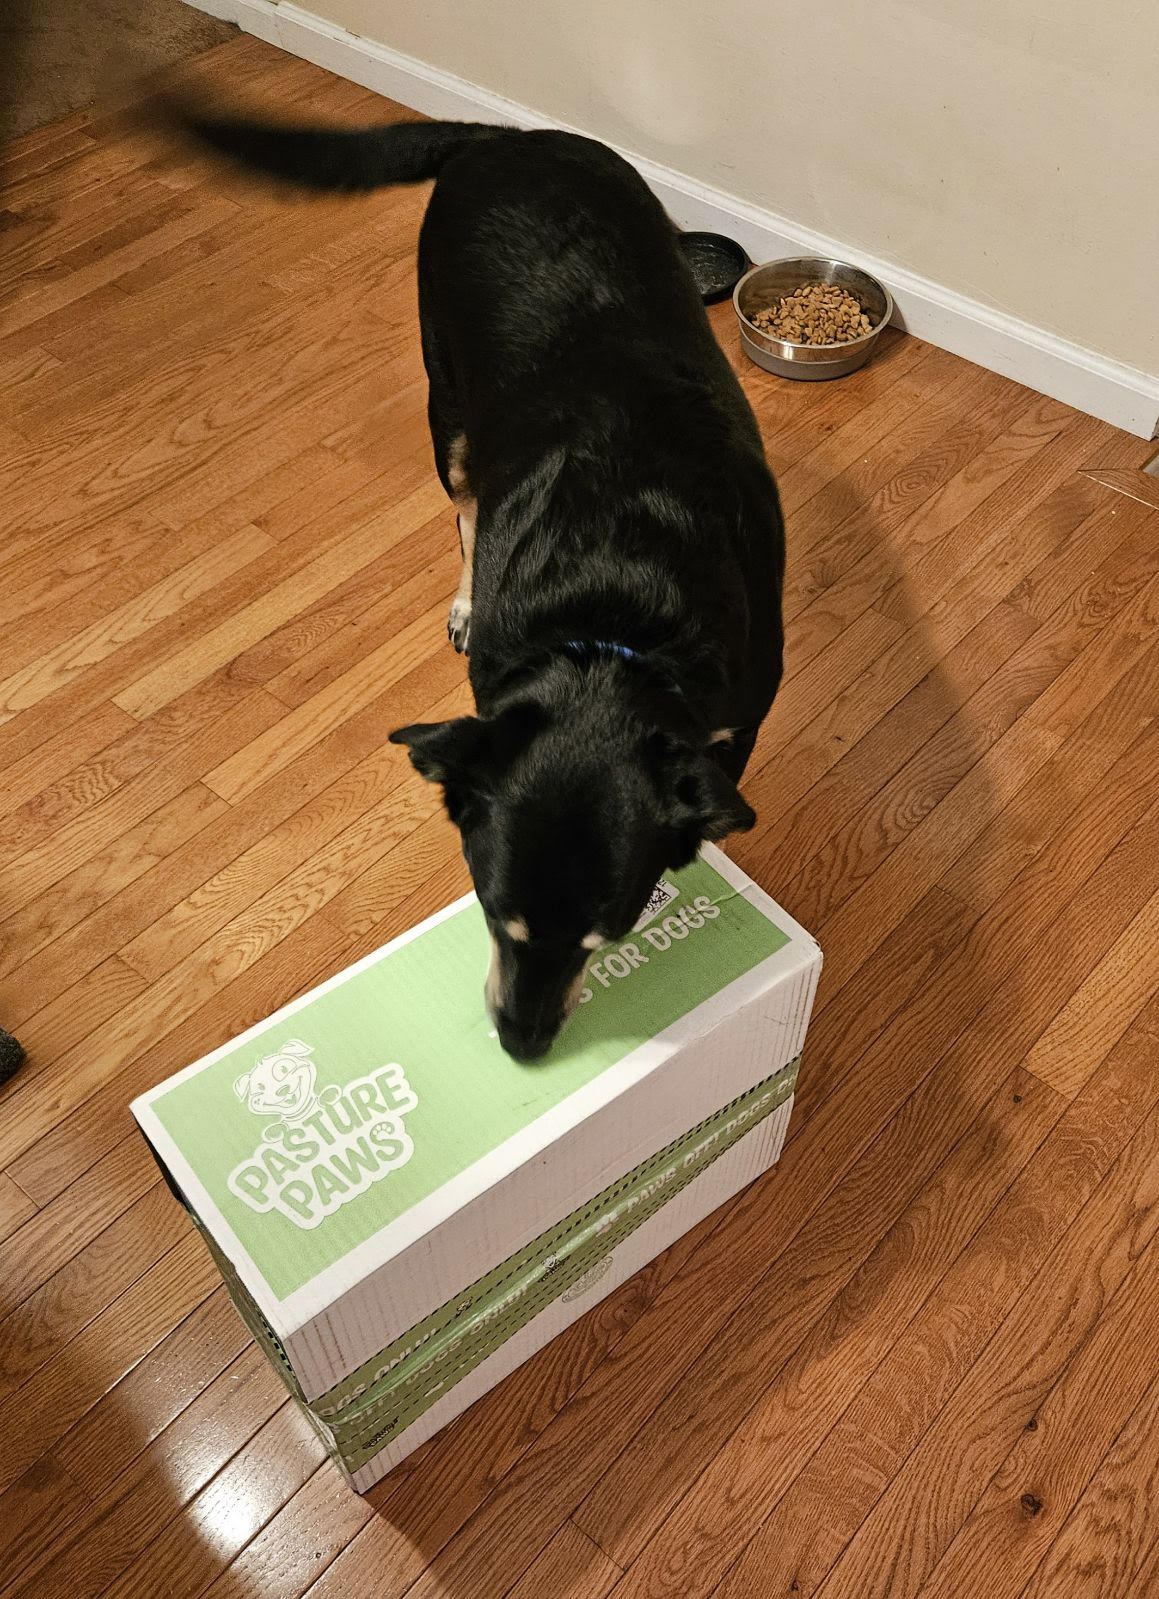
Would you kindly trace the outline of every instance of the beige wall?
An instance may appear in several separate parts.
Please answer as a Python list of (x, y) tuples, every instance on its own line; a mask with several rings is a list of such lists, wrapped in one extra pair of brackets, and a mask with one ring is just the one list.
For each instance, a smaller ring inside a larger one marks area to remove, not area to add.
[(1159, 376), (1159, 4), (1154, 0), (888, 0), (876, 7), (842, 0), (433, 0), (306, 0), (310, 10), (330, 21), (691, 176), (1108, 356)]

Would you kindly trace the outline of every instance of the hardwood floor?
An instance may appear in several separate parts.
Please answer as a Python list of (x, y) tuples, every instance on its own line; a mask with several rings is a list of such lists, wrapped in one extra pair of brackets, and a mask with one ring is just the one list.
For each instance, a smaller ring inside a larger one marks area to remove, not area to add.
[[(26, 1599), (403, 1599), (736, 1599), (779, 1594), (822, 1599), (1144, 1599), (1159, 1586), (1159, 502), (1141, 467), (1154, 448), (898, 333), (869, 368), (835, 385), (788, 385), (743, 364), (726, 305), (712, 319), (760, 417), (791, 529), (788, 676), (745, 785), (761, 821), (730, 853), (818, 935), (828, 958), (789, 1140), (779, 1169), (700, 1226), (360, 1500), (345, 1488), (233, 1314), (200, 1242), (162, 1185), (126, 1110), (131, 1097), (441, 905), (467, 881), (453, 834), (388, 730), (468, 707), (463, 668), (443, 637), (458, 562), (454, 525), (429, 461), (412, 266), (424, 192), (307, 203), (241, 187), (94, 114), (79, 114), (13, 147), (0, 220), (0, 1018), (30, 1049), (0, 1113), (0, 1569), (3, 1593)], [(339, 119), (389, 115), (371, 94), (242, 37), (206, 58), (216, 81)]]

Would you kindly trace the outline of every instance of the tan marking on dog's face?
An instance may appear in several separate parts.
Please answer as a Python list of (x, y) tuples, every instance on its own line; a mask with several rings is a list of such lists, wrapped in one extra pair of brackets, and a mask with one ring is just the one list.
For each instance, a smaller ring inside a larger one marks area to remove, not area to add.
[(564, 1006), (564, 1020), (571, 1016), (578, 1005), (583, 988), (586, 975), (586, 968), (581, 968), (572, 983), (565, 997)]
[(515, 917), (505, 922), (504, 927), (507, 934), (514, 942), (526, 942), (529, 938), (529, 930), (526, 921), (521, 917)]
[(581, 946), (586, 950), (593, 952), (601, 948), (607, 940), (602, 933), (597, 930), (593, 930), (585, 935), (581, 941)]
[(710, 745), (718, 743), (731, 743), (735, 730), (730, 728), (723, 728), (717, 730), (710, 734), (708, 741)]

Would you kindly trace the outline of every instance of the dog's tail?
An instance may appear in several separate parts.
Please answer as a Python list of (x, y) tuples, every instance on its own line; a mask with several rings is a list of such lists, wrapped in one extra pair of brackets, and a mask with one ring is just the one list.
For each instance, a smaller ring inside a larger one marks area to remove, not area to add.
[(284, 182), (321, 192), (363, 192), (386, 186), (412, 184), (434, 179), (450, 158), (474, 142), (513, 134), (516, 130), (494, 125), (451, 122), (405, 122), (355, 129), (280, 126), (169, 100), (160, 109), (170, 126), (242, 167)]

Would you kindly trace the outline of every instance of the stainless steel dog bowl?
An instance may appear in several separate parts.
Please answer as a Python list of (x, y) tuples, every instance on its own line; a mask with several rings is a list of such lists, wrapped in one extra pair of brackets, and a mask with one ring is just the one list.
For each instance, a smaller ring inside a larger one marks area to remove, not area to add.
[[(755, 266), (740, 279), (732, 294), (744, 352), (761, 368), (791, 379), (822, 380), (846, 375), (866, 363), (893, 313), (893, 299), (884, 285), (863, 270), (843, 262), (821, 258), (793, 258)], [(770, 306), (802, 285), (817, 283), (836, 284), (857, 299), (873, 324), (870, 331), (858, 339), (843, 344), (803, 345), (769, 336), (751, 323), (749, 315)]]

